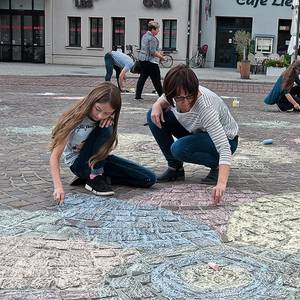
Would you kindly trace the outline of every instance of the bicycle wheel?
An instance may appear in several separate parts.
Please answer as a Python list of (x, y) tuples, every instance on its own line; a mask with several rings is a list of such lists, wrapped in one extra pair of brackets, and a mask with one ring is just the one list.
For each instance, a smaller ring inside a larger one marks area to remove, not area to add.
[(161, 60), (160, 63), (162, 67), (169, 68), (173, 65), (173, 57), (170, 55), (164, 55), (164, 60)]
[(205, 62), (205, 57), (202, 55), (200, 55), (198, 60), (198, 64), (200, 68), (204, 68)]
[(192, 68), (196, 68), (198, 66), (197, 61), (197, 55), (194, 55), (189, 61), (190, 67)]

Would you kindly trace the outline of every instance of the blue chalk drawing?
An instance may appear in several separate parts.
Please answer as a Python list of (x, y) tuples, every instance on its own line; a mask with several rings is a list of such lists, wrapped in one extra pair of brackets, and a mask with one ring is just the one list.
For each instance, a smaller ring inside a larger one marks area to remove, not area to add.
[(211, 246), (221, 244), (218, 234), (208, 226), (191, 221), (171, 211), (151, 206), (134, 204), (112, 198), (99, 197), (85, 194), (69, 194), (66, 198), (65, 203), (54, 211), (44, 211), (29, 212), (17, 210), (4, 211), (0, 211), (0, 236), (34, 236), (46, 239), (79, 239), (101, 243), (112, 243), (125, 248), (132, 248), (149, 250), (159, 248), (170, 248), (180, 246), (192, 245), (203, 246)]

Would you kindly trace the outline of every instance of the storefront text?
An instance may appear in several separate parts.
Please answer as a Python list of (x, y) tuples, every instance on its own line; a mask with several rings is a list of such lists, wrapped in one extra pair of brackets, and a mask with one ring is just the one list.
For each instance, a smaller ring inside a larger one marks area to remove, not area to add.
[(145, 7), (149, 8), (153, 7), (158, 8), (171, 8), (170, 1), (168, 0), (143, 0), (143, 3)]
[(293, 6), (292, 5), (293, 0), (236, 0), (237, 4), (242, 5), (246, 5), (251, 6), (254, 8), (261, 6), (265, 6), (269, 5), (281, 7), (285, 6), (289, 7)]

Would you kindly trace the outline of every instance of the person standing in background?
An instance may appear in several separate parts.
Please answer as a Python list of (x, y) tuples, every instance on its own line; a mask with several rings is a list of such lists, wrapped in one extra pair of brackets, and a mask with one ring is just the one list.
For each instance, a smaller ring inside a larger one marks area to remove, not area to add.
[(106, 72), (105, 81), (111, 81), (111, 78), (113, 73), (113, 69), (115, 69), (118, 86), (121, 92), (124, 92), (124, 83), (126, 79), (125, 74), (132, 69), (132, 68), (134, 64), (133, 60), (129, 56), (125, 54), (120, 51), (111, 51), (107, 53), (106, 53), (104, 57)]
[(141, 100), (142, 91), (145, 83), (149, 75), (156, 91), (159, 96), (163, 93), (161, 81), (161, 76), (159, 66), (159, 60), (164, 58), (163, 54), (159, 50), (159, 42), (156, 36), (159, 32), (160, 25), (155, 21), (150, 21), (148, 24), (148, 31), (143, 35), (141, 43), (141, 48), (139, 54), (139, 59), (141, 66), (141, 71), (140, 76), (137, 82), (135, 100)]

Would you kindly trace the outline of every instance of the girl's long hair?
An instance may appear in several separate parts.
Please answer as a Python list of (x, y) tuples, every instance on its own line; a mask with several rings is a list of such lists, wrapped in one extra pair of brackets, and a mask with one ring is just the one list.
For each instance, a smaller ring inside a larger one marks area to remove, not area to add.
[(296, 70), (296, 69), (300, 69), (300, 60), (297, 60), (291, 64), (287, 69), (288, 70), (284, 71), (282, 76), (283, 76), (282, 88), (285, 90), (290, 91), (294, 84), (294, 81), (297, 75)]
[(117, 135), (117, 128), (121, 106), (121, 97), (119, 89), (116, 86), (109, 82), (103, 82), (91, 91), (88, 95), (62, 114), (52, 132), (52, 140), (49, 148), (51, 152), (55, 147), (66, 139), (73, 129), (81, 123), (83, 119), (89, 115), (95, 103), (109, 103), (114, 111), (113, 117), (113, 131), (112, 135), (102, 147), (98, 151), (98, 152), (91, 157), (88, 162), (90, 167), (94, 167), (97, 162), (106, 158), (110, 151), (116, 147), (118, 142)]

